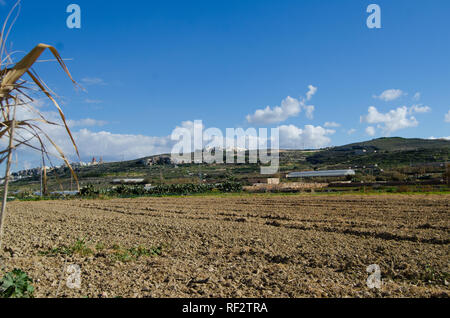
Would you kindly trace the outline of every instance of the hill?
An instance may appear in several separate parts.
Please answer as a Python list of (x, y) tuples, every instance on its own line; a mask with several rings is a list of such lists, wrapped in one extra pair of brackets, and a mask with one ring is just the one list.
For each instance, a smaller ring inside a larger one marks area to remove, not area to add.
[(426, 164), (447, 161), (450, 156), (450, 141), (441, 140), (408, 139), (395, 137), (397, 138), (383, 138), (327, 149), (314, 154), (306, 159), (313, 165), (328, 165), (372, 165), (376, 164), (385, 168), (391, 168), (402, 165), (421, 164)]
[[(411, 166), (438, 166), (438, 168), (430, 171), (436, 174), (432, 177), (442, 177), (443, 162), (447, 162), (450, 156), (450, 141), (440, 140), (408, 139), (400, 138), (382, 138), (374, 140), (318, 150), (280, 150), (280, 172), (275, 176), (283, 176), (289, 172), (295, 171), (352, 168), (356, 170), (359, 176), (374, 175), (374, 166), (380, 174), (383, 171), (399, 171), (405, 174), (417, 174), (417, 169), (412, 169)], [(251, 184), (268, 178), (260, 174), (260, 166), (256, 164), (190, 164), (176, 165), (170, 162), (170, 155), (158, 155), (129, 161), (108, 163), (76, 168), (76, 172), (79, 177), (81, 185), (92, 184), (100, 186), (110, 185), (115, 178), (138, 178), (145, 179), (145, 183), (158, 184), (189, 183), (213, 183), (228, 180), (240, 181), (244, 184)], [(74, 187), (67, 168), (63, 167), (49, 172), (49, 190), (69, 189)], [(12, 184), (15, 189), (27, 189), (38, 190), (40, 186), (40, 175), (36, 174), (30, 177), (19, 180)]]
[(450, 141), (446, 140), (413, 139), (409, 139), (397, 137), (391, 138), (382, 138), (376, 139), (369, 141), (357, 143), (352, 144), (334, 148), (341, 150), (351, 148), (356, 148), (372, 147), (379, 150), (392, 151), (390, 152), (399, 151), (407, 151), (421, 149), (429, 149), (450, 148)]

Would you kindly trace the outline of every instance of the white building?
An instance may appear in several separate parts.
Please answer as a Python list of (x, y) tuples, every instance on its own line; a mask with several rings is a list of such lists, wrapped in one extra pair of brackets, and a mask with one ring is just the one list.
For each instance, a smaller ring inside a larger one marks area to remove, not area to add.
[(349, 169), (347, 170), (330, 170), (316, 171), (294, 172), (288, 174), (286, 178), (298, 178), (319, 177), (340, 177), (353, 176), (356, 174), (354, 170)]

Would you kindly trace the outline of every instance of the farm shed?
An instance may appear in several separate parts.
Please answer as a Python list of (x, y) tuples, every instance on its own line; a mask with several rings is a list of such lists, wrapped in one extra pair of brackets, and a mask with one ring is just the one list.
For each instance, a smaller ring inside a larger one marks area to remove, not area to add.
[(355, 171), (350, 169), (348, 170), (330, 170), (316, 171), (294, 172), (288, 174), (286, 178), (293, 178), (324, 177), (338, 177), (353, 176), (355, 175)]
[(276, 185), (280, 184), (280, 179), (278, 178), (268, 178), (267, 180), (267, 184), (272, 185)]
[(114, 184), (140, 184), (144, 183), (145, 179), (115, 179), (111, 182)]

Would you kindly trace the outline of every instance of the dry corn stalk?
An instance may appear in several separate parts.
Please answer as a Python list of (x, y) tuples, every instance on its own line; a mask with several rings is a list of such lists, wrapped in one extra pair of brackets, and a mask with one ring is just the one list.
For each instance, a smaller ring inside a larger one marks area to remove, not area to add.
[[(5, 22), (0, 37), (0, 141), (8, 138), (9, 142), (5, 149), (0, 149), (0, 164), (6, 161), (6, 171), (4, 181), (3, 205), (0, 214), (0, 249), (4, 223), (12, 154), (13, 150), (20, 146), (25, 146), (40, 152), (43, 157), (47, 157), (50, 161), (50, 153), (47, 149), (47, 142), (56, 149), (58, 157), (62, 159), (69, 168), (79, 190), (78, 179), (68, 160), (62, 150), (48, 135), (42, 125), (59, 125), (46, 119), (33, 105), (32, 90), (27, 84), (32, 83), (37, 84), (38, 91), (50, 99), (58, 111), (59, 115), (78, 156), (79, 153), (76, 144), (67, 123), (63, 112), (51, 91), (32, 68), (35, 63), (45, 50), (49, 50), (53, 55), (60, 66), (74, 84), (76, 84), (60, 55), (54, 47), (44, 44), (39, 44), (17, 63), (13, 63), (12, 57), (6, 50), (6, 41), (12, 26), (7, 29), (8, 21), (13, 11), (21, 7), (19, 0), (12, 9)], [(16, 111), (19, 107), (23, 107), (35, 114), (36, 118), (16, 119)], [(28, 81), (22, 78), (28, 74)]]

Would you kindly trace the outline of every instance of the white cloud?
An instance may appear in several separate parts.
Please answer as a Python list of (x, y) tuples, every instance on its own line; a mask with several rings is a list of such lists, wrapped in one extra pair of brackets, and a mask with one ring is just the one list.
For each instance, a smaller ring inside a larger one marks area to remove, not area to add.
[(291, 117), (297, 116), (301, 112), (302, 106), (301, 101), (294, 98), (288, 96), (285, 100), (282, 101), (281, 106), (278, 106), (272, 109), (268, 106), (264, 109), (260, 109), (255, 111), (254, 115), (248, 115), (246, 118), (249, 123), (260, 124), (270, 124), (282, 122), (286, 120)]
[(333, 134), (336, 132), (334, 130), (330, 130), (319, 126), (316, 127), (311, 125), (307, 125), (302, 129), (293, 125), (284, 125), (279, 127), (280, 143), (280, 147), (286, 149), (293, 149), (316, 148), (322, 148), (331, 144), (331, 140), (328, 136)]
[(438, 138), (434, 137), (430, 137), (427, 139), (434, 140), (446, 140), (450, 141), (450, 136), (446, 137), (442, 137)]
[(334, 122), (326, 122), (324, 125), (325, 127), (330, 128), (337, 128), (342, 126), (338, 123)]
[[(71, 129), (72, 134), (76, 142), (82, 160), (89, 160), (94, 156), (102, 156), (107, 160), (124, 160), (135, 159), (146, 156), (170, 152), (172, 146), (172, 142), (169, 137), (152, 137), (143, 135), (123, 134), (117, 134), (105, 131), (94, 132), (86, 128), (78, 130)], [(46, 131), (52, 140), (58, 145), (70, 160), (77, 161), (77, 157), (74, 148), (68, 135), (64, 127), (46, 125)], [(22, 154), (36, 153), (28, 148), (19, 148)], [(56, 156), (57, 152), (53, 147), (48, 145), (51, 154)], [(56, 163), (60, 160), (53, 159)], [(35, 139), (34, 144), (38, 145)]]
[(374, 98), (379, 99), (380, 99), (387, 102), (395, 100), (407, 94), (402, 91), (403, 90), (397, 89), (388, 89), (390, 90), (386, 90), (383, 92), (378, 96), (374, 96)]
[[(181, 126), (177, 126), (177, 128), (185, 128), (191, 131), (192, 134), (194, 130), (195, 127), (196, 129), (196, 123), (193, 121), (183, 121), (181, 124)], [(201, 127), (199, 124), (199, 128), (204, 129), (205, 127), (202, 123)]]
[(445, 115), (444, 120), (446, 121), (444, 122), (450, 123), (450, 109)]
[(369, 124), (378, 124), (377, 127), (383, 131), (383, 133), (388, 135), (395, 131), (407, 128), (417, 127), (419, 123), (416, 118), (412, 115), (415, 113), (423, 113), (428, 112), (432, 109), (427, 106), (421, 106), (415, 105), (409, 108), (405, 106), (392, 110), (386, 113), (380, 113), (377, 108), (373, 106), (369, 107), (368, 114), (367, 116), (361, 116), (361, 122), (365, 122)]
[[(171, 140), (167, 137), (152, 137), (143, 135), (121, 134), (115, 134), (107, 131), (93, 132), (87, 129), (83, 129), (74, 133), (74, 137), (80, 150), (80, 155), (85, 158), (94, 155), (122, 159), (134, 159), (160, 153), (166, 153), (170, 151), (171, 147)], [(68, 152), (71, 150), (66, 141), (66, 147), (64, 149)]]
[(365, 131), (367, 135), (368, 134), (370, 136), (374, 136), (376, 132), (375, 128), (371, 126), (367, 127)]
[(86, 98), (85, 103), (90, 104), (99, 104), (104, 103), (102, 102), (104, 101), (100, 100), (87, 99)]
[(431, 108), (428, 106), (417, 105), (413, 105), (409, 110), (409, 114), (420, 113), (427, 113), (431, 111)]
[(308, 106), (304, 106), (305, 112), (306, 117), (311, 120), (315, 117), (314, 116), (315, 106), (311, 105), (306, 105)]
[[(29, 120), (32, 118), (36, 118), (40, 117), (39, 113), (50, 122), (62, 125), (62, 121), (60, 116), (58, 112), (54, 111), (41, 111), (39, 108), (43, 105), (39, 100), (35, 100), (31, 106), (36, 108), (38, 110), (33, 110), (33, 108), (26, 106), (18, 107), (16, 111), (16, 118), (19, 120)], [(108, 123), (105, 121), (88, 118), (84, 119), (76, 120), (67, 119), (66, 121), (67, 125), (71, 128), (76, 127), (84, 127), (103, 126)], [(52, 130), (56, 125), (47, 125), (39, 122), (38, 127), (45, 127), (49, 126), (48, 129)]]
[(82, 79), (81, 78), (81, 82), (85, 85), (106, 85), (105, 81), (103, 79), (96, 77), (86, 77)]
[(348, 136), (349, 135), (354, 135), (352, 134), (356, 133), (357, 130), (355, 129), (351, 129), (347, 131)]
[(252, 124), (273, 124), (280, 123), (292, 117), (298, 116), (302, 110), (305, 110), (306, 117), (312, 120), (315, 109), (315, 106), (311, 105), (306, 105), (306, 101), (309, 101), (314, 95), (317, 91), (317, 88), (311, 85), (310, 84), (307, 94), (306, 98), (300, 99), (293, 98), (289, 96), (281, 102), (281, 106), (277, 106), (272, 109), (269, 105), (264, 109), (260, 109), (256, 110), (254, 114), (246, 116), (247, 121)]
[(67, 120), (67, 123), (69, 127), (84, 127), (103, 126), (107, 124), (107, 122), (105, 121), (97, 120), (89, 118), (85, 118), (87, 119), (75, 120)]
[[(80, 150), (80, 154), (82, 158), (89, 158), (93, 156), (103, 156), (103, 158), (111, 160), (126, 160), (135, 159), (157, 154), (170, 153), (176, 141), (171, 140), (170, 136), (151, 136), (131, 134), (117, 134), (106, 131), (94, 132), (88, 129), (82, 129), (73, 133), (78, 146)], [(69, 141), (65, 136), (64, 131), (59, 131), (61, 138), (60, 142), (65, 146), (62, 148), (74, 158), (74, 153)], [(192, 121), (185, 121), (175, 128), (184, 128), (189, 130), (194, 137), (194, 128), (205, 129), (204, 126), (195, 127), (196, 123)]]
[(421, 94), (422, 93), (418, 92), (414, 94), (416, 95), (413, 96), (413, 100), (417, 101), (420, 100), (421, 96)]
[(318, 88), (313, 86), (314, 85), (310, 85), (308, 86), (309, 90), (306, 95), (307, 102), (308, 100), (309, 102), (312, 98), (317, 92)]
[[(105, 121), (88, 118), (79, 120), (67, 120), (67, 123), (77, 144), (81, 157), (86, 159), (95, 155), (103, 155), (106, 157), (123, 159), (121, 156), (125, 156), (130, 159), (147, 151), (152, 150), (160, 150), (159, 146), (167, 143), (168, 137), (160, 139), (149, 137), (133, 135), (124, 135), (114, 134), (107, 132), (93, 132), (85, 128), (89, 127), (106, 125)], [(44, 130), (48, 135), (63, 151), (72, 160), (76, 160), (75, 151), (67, 132), (58, 113), (53, 111), (42, 111), (41, 114), (49, 121), (60, 125), (54, 125), (42, 123), (37, 123), (38, 127)], [(18, 120), (24, 120), (32, 118), (38, 118), (37, 114), (27, 107), (18, 107), (16, 115)], [(20, 147), (18, 151), (22, 154), (36, 154), (35, 150), (28, 148)], [(49, 142), (46, 142), (46, 147), (52, 155), (57, 155), (57, 152)], [(33, 136), (27, 131), (21, 131), (21, 136), (25, 141)], [(36, 147), (39, 147), (38, 140), (34, 138), (30, 143)]]

